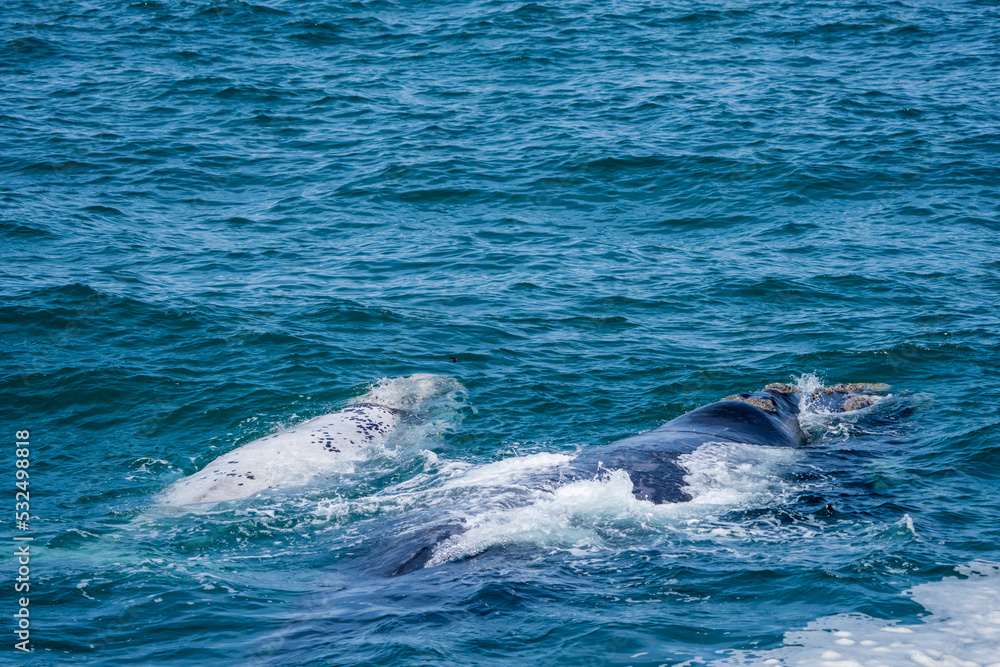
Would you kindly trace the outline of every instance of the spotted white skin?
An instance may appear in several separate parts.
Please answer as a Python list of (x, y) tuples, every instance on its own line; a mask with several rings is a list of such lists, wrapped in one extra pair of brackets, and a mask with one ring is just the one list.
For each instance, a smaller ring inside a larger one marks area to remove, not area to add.
[(215, 459), (199, 472), (180, 480), (167, 489), (162, 498), (167, 504), (186, 505), (236, 500), (246, 498), (265, 489), (301, 485), (321, 474), (345, 469), (345, 464), (364, 458), (366, 451), (385, 445), (399, 427), (402, 414), (419, 409), (425, 399), (461, 387), (453, 380), (440, 376), (419, 374), (403, 378), (386, 380), (352, 405), (338, 412), (318, 417), (291, 428), (253, 441)]
[(398, 425), (399, 419), (389, 407), (373, 404), (351, 406), (343, 411), (315, 418), (290, 429), (251, 442), (217, 458), (199, 472), (178, 481), (167, 490), (164, 499), (167, 503), (184, 505), (242, 499), (268, 488), (301, 484), (318, 474), (340, 468), (346, 460), (356, 459), (365, 448), (383, 445)]

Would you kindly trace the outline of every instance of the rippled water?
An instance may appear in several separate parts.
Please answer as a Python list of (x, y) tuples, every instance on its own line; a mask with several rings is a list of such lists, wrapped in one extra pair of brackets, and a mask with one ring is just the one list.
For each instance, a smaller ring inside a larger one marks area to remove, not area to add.
[[(990, 664), (999, 660), (999, 369), (1000, 11), (994, 2), (581, 2), (34, 2), (0, 0), (0, 322), (8, 471), (12, 478), (14, 430), (31, 430), (32, 656), (2, 650), (19, 664), (184, 665), (498, 664), (658, 665)], [(538, 496), (517, 485), (519, 471), (541, 470), (579, 451), (648, 429), (723, 396), (789, 380), (890, 382), (892, 398), (860, 416), (814, 418), (809, 447), (795, 451), (739, 446), (702, 448), (687, 463), (695, 501), (668, 507), (638, 502), (621, 473)], [(449, 375), (465, 386), (356, 465), (302, 487), (187, 513), (158, 502), (162, 490), (232, 448), (343, 406), (379, 381), (421, 372)], [(447, 511), (476, 525), (430, 568), (387, 580), (365, 566), (404, 535)], [(17, 564), (4, 548), (4, 581), (13, 581)], [(2, 614), (17, 610), (9, 588)]]

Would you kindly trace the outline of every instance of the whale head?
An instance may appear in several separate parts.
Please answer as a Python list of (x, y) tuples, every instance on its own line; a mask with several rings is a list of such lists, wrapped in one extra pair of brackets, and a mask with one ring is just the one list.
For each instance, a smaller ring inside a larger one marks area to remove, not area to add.
[(464, 387), (455, 379), (447, 376), (424, 373), (418, 373), (406, 377), (384, 378), (375, 383), (370, 391), (354, 400), (353, 403), (375, 403), (396, 410), (413, 413), (423, 411), (443, 398), (452, 399), (465, 392)]

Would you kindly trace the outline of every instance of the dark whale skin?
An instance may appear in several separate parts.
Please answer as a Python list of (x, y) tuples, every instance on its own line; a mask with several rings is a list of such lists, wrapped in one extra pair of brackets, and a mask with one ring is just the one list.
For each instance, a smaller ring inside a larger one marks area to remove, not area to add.
[[(709, 442), (729, 442), (778, 447), (799, 447), (806, 441), (797, 419), (799, 409), (797, 395), (765, 390), (709, 404), (682, 415), (653, 430), (606, 445), (582, 451), (571, 465), (574, 479), (592, 478), (601, 471), (622, 470), (628, 473), (633, 483), (633, 493), (636, 498), (658, 504), (690, 501), (691, 497), (683, 491), (685, 470), (678, 465), (678, 458)], [(748, 398), (774, 407), (773, 412), (745, 402)]]

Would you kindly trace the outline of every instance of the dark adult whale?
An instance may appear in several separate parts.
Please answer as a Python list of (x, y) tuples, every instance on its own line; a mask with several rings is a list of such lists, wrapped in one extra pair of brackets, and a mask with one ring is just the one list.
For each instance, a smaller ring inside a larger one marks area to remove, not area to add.
[[(806, 437), (800, 425), (799, 414), (805, 406), (814, 411), (845, 412), (867, 407), (877, 401), (879, 392), (889, 389), (887, 385), (863, 383), (839, 384), (820, 388), (804, 393), (793, 385), (774, 383), (757, 392), (732, 395), (684, 414), (653, 430), (599, 447), (585, 449), (569, 464), (524, 482), (537, 488), (551, 488), (574, 481), (592, 479), (606, 472), (621, 470), (629, 475), (636, 498), (656, 504), (684, 502), (692, 499), (685, 490), (685, 471), (678, 458), (708, 443), (724, 442), (777, 447), (799, 447), (806, 443)], [(442, 542), (465, 531), (463, 524), (448, 524), (422, 530), (413, 539), (386, 550), (379, 569), (390, 576), (405, 574), (424, 567)]]
[(686, 471), (678, 465), (678, 458), (709, 442), (729, 442), (776, 447), (800, 447), (806, 439), (798, 418), (804, 399), (811, 408), (834, 412), (852, 411), (873, 404), (878, 392), (887, 389), (887, 385), (862, 383), (840, 384), (816, 389), (805, 396), (792, 385), (774, 383), (757, 392), (733, 395), (686, 413), (651, 431), (582, 452), (572, 464), (577, 476), (597, 473), (603, 470), (623, 470), (628, 473), (634, 486), (633, 493), (638, 499), (651, 501), (656, 504), (688, 501), (692, 499), (684, 490), (683, 476)]

